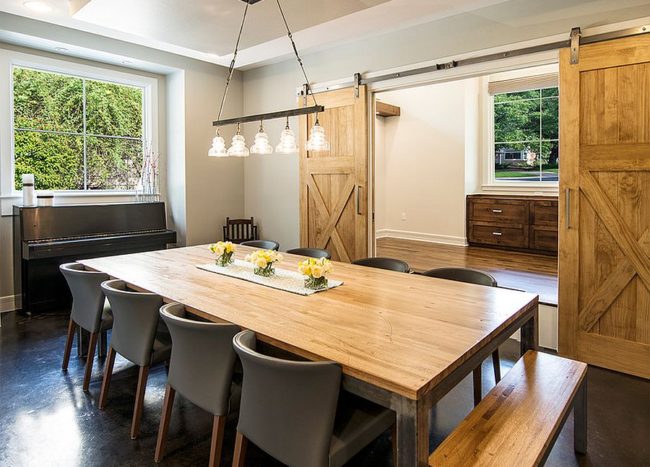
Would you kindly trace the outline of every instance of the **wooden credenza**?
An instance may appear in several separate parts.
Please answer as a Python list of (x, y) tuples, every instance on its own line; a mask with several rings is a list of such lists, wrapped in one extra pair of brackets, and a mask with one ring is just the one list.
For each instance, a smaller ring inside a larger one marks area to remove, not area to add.
[(467, 195), (467, 232), (469, 244), (475, 246), (486, 246), (499, 248), (520, 250), (546, 254), (557, 255), (558, 246), (558, 198), (553, 196), (535, 196), (475, 195)]

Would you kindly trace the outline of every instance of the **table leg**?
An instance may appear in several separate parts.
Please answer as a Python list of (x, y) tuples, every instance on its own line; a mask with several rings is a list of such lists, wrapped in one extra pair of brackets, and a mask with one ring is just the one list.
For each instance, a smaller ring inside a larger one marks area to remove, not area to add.
[(397, 439), (395, 445), (397, 450), (396, 457), (398, 467), (424, 467), (428, 465), (429, 449), (429, 428), (430, 410), (425, 408), (421, 402), (401, 397), (395, 407), (396, 413), (396, 429)]
[(532, 316), (521, 328), (520, 348), (522, 357), (528, 350), (537, 350), (538, 346), (538, 309), (536, 308)]
[(587, 379), (585, 378), (578, 389), (574, 401), (574, 450), (581, 454), (586, 454), (587, 448)]

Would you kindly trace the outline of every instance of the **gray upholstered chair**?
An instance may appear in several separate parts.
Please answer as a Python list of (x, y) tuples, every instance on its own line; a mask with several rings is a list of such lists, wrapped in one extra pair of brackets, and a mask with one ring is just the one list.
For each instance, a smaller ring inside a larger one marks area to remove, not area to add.
[(99, 272), (86, 270), (82, 264), (76, 263), (68, 263), (60, 266), (60, 270), (68, 283), (73, 299), (62, 366), (62, 370), (67, 370), (75, 332), (77, 326), (90, 333), (83, 384), (83, 390), (88, 392), (95, 352), (100, 334), (104, 334), (104, 342), (106, 331), (112, 327), (113, 319), (109, 305), (99, 284), (109, 279), (109, 275)]
[(162, 298), (156, 294), (136, 292), (127, 288), (125, 282), (118, 280), (110, 280), (102, 283), (101, 287), (109, 301), (113, 313), (114, 321), (99, 402), (100, 410), (104, 409), (115, 360), (116, 352), (139, 367), (139, 374), (130, 436), (134, 440), (139, 434), (139, 430), (149, 369), (153, 364), (169, 360), (171, 352), (171, 339), (164, 323), (159, 322), (159, 310), (162, 305)]
[(241, 242), (241, 245), (261, 249), (278, 251), (280, 246), (278, 242), (270, 240), (253, 240), (251, 241), (247, 241)]
[(293, 249), (287, 250), (287, 253), (297, 255), (309, 257), (314, 258), (322, 258), (331, 259), (331, 255), (328, 251), (324, 249), (314, 248), (297, 248)]
[(410, 272), (410, 266), (404, 261), (397, 259), (381, 257), (373, 257), (356, 260), (352, 262), (352, 264), (394, 271), (406, 273)]
[(238, 387), (231, 391), (233, 371), (236, 357), (232, 344), (233, 337), (239, 332), (240, 328), (234, 324), (201, 322), (187, 318), (184, 305), (177, 303), (163, 305), (159, 313), (169, 329), (173, 343), (168, 378), (154, 461), (160, 462), (164, 455), (167, 435), (174, 399), (177, 392), (196, 405), (213, 414), (213, 426), (209, 466), (216, 466), (220, 464), (225, 422), (231, 403), (231, 398), (236, 399), (239, 394)]
[(278, 460), (288, 465), (306, 467), (341, 466), (377, 437), (388, 429), (395, 426), (395, 415), (392, 411), (340, 391), (341, 367), (333, 362), (318, 362), (288, 361), (257, 353), (255, 333), (245, 330), (235, 336), (232, 343), (243, 365), (242, 395), (233, 462), (233, 466), (242, 466), (248, 440)]
[[(494, 287), (497, 287), (497, 280), (492, 276), (484, 272), (472, 269), (464, 268), (435, 268), (422, 273), (425, 276), (456, 281)], [(474, 404), (477, 405), (482, 398), (482, 369), (480, 365), (473, 371), (474, 399)], [(497, 383), (501, 380), (499, 348), (492, 353), (493, 368), (494, 367), (495, 382)]]

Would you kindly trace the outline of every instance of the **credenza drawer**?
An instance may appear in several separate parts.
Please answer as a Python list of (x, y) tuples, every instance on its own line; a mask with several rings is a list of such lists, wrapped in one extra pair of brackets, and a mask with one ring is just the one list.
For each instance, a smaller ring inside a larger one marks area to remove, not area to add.
[(470, 229), (469, 241), (473, 243), (512, 247), (517, 248), (528, 248), (528, 234), (526, 226), (517, 227), (511, 226), (494, 225), (473, 223)]
[(557, 227), (549, 226), (531, 226), (530, 248), (533, 249), (554, 252), (558, 252), (558, 232)]
[(485, 200), (473, 200), (470, 204), (470, 220), (475, 221), (505, 222), (507, 223), (524, 224), (528, 223), (528, 203), (524, 201), (510, 200), (487, 199)]
[(535, 201), (531, 203), (532, 219), (532, 224), (535, 225), (558, 226), (558, 205), (557, 201)]

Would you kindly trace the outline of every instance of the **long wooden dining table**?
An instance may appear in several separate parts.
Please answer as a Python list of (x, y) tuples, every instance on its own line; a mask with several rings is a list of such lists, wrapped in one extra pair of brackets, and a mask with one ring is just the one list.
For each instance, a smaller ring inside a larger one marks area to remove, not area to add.
[[(208, 320), (229, 322), (254, 331), (263, 342), (311, 360), (330, 360), (342, 365), (344, 389), (395, 411), (397, 428), (397, 464), (401, 466), (426, 466), (429, 453), (429, 433), (431, 408), (517, 330), (521, 329), (520, 342), (522, 353), (537, 346), (537, 295), (335, 262), (331, 278), (344, 281), (339, 287), (307, 296), (295, 294), (200, 269), (195, 266), (215, 261), (206, 245), (82, 260), (85, 266), (124, 281), (134, 289), (160, 294), (165, 301), (183, 303), (188, 311)], [(286, 254), (277, 267), (294, 270), (302, 257)], [(241, 259), (254, 249), (240, 246), (234, 257)]]

